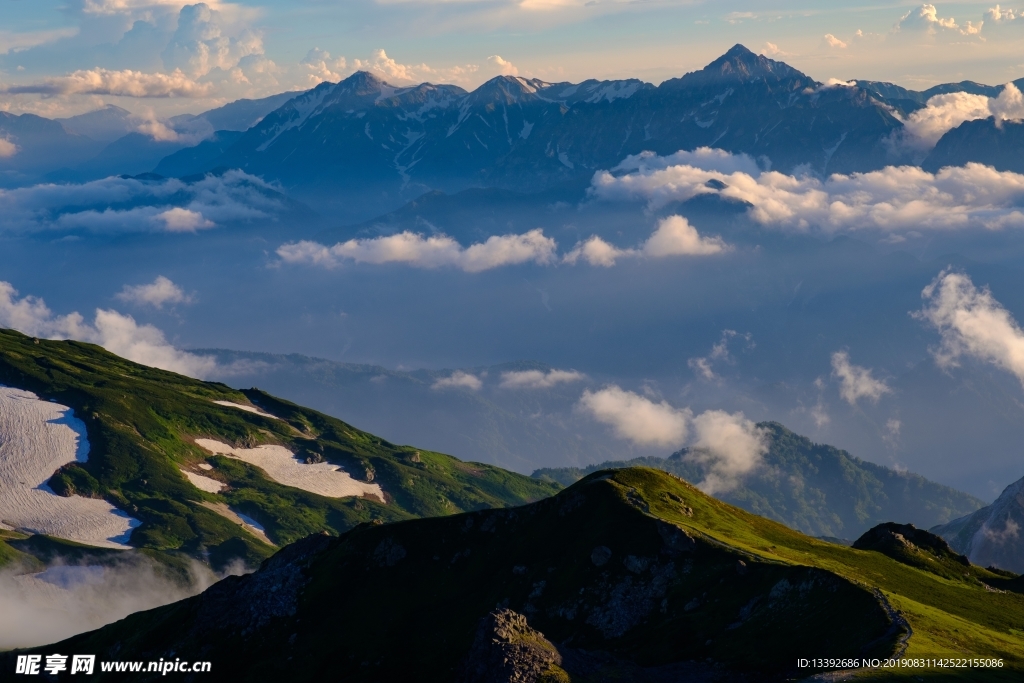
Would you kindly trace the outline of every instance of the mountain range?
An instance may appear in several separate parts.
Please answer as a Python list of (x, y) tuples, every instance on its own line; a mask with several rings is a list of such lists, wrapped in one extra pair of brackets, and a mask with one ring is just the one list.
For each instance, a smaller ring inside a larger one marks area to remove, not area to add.
[[(234, 102), (203, 114), (174, 117), (164, 124), (168, 134), (139, 133), (142, 120), (115, 106), (53, 122), (28, 114), (0, 120), (0, 133), (24, 151), (0, 160), (9, 185), (45, 176), (63, 182), (87, 180), (111, 174), (193, 175), (221, 167), (240, 168), (273, 182), (342, 223), (363, 221), (430, 191), (456, 192), (470, 187), (488, 187), (525, 192), (553, 191), (578, 196), (596, 170), (615, 168), (626, 156), (648, 151), (662, 155), (707, 146), (750, 155), (764, 166), (789, 173), (802, 169), (821, 175), (867, 171), (911, 160), (895, 142), (907, 116), (936, 95), (960, 92), (996, 97), (1002, 88), (966, 81), (915, 91), (884, 82), (821, 83), (790, 66), (737, 45), (702, 69), (654, 86), (636, 79), (555, 83), (499, 75), (471, 92), (454, 85), (430, 84), (399, 88), (368, 72), (358, 72), (337, 83), (325, 82), (308, 91)], [(976, 161), (1016, 170), (1013, 151), (1020, 146), (998, 124), (983, 119), (949, 130), (925, 163), (925, 168)], [(49, 125), (45, 138), (32, 131)]]

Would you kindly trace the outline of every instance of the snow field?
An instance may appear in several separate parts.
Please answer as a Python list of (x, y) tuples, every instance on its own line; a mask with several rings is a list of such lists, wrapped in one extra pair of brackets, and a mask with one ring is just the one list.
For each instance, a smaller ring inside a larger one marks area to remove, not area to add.
[(277, 546), (267, 537), (264, 527), (250, 517), (243, 515), (232, 509), (224, 503), (212, 503), (204, 500), (201, 505), (235, 523), (251, 534), (270, 546)]
[(252, 405), (240, 404), (228, 401), (213, 401), (215, 404), (227, 407), (230, 407), (273, 419), (281, 419), (268, 413), (264, 412)]
[(182, 472), (193, 486), (203, 491), (211, 493), (219, 493), (226, 485), (217, 480), (207, 477), (179, 468), (179, 471)]
[(112, 548), (126, 548), (132, 529), (142, 524), (103, 500), (77, 496), (65, 497), (56, 495), (45, 483), (63, 465), (77, 461), (86, 462), (89, 448), (84, 424), (74, 416), (71, 408), (40, 400), (34, 393), (0, 386), (0, 517), (0, 521), (4, 526), (32, 533), (45, 534), (89, 545)]
[(281, 484), (332, 498), (368, 495), (377, 497), (381, 502), (385, 502), (383, 491), (379, 485), (355, 480), (348, 473), (334, 465), (327, 463), (307, 464), (301, 461), (285, 447), (276, 445), (264, 445), (249, 449), (237, 449), (227, 444), (212, 439), (196, 439), (196, 444), (209, 452), (234, 457), (260, 468), (273, 480)]

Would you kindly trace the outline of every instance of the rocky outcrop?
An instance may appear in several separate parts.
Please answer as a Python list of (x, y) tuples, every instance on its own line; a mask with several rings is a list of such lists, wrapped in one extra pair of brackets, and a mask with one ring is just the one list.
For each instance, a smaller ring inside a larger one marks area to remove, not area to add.
[(561, 669), (562, 658), (555, 646), (541, 633), (530, 627), (525, 616), (508, 609), (499, 609), (480, 620), (472, 647), (461, 667), (458, 683), (550, 683), (570, 680)]

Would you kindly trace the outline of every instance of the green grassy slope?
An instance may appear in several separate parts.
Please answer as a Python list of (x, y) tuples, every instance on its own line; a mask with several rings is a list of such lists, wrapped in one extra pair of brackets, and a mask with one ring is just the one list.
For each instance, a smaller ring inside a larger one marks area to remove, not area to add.
[[(222, 384), (200, 381), (133, 363), (88, 343), (35, 340), (14, 331), (0, 330), (0, 383), (26, 390), (71, 407), (86, 426), (90, 445), (89, 462), (67, 466), (49, 481), (58, 493), (102, 497), (144, 523), (132, 533), (130, 543), (137, 548), (181, 551), (221, 566), (238, 556), (254, 563), (273, 553), (273, 549), (200, 503), (225, 503), (262, 523), (272, 541), (280, 546), (317, 531), (340, 533), (363, 521), (391, 521), (525, 503), (548, 495), (561, 488), (486, 465), (458, 461), (450, 456), (394, 445), (336, 419), (275, 398), (256, 389), (238, 392)], [(342, 466), (356, 479), (371, 479), (385, 490), (387, 505), (370, 498), (327, 498), (275, 483), (258, 469), (231, 458), (211, 455), (193, 443), (196, 437), (214, 438), (241, 447), (280, 443), (302, 456), (314, 456)], [(194, 488), (178, 470), (201, 462), (215, 466), (208, 475), (230, 485), (218, 495)], [(212, 403), (217, 400), (256, 405), (282, 419), (276, 420)]]
[[(207, 659), (239, 681), (306, 681), (341, 678), (347, 681), (455, 681), (481, 618), (499, 607), (515, 610), (559, 649), (565, 658), (552, 681), (679, 680), (686, 672), (707, 675), (703, 680), (782, 680), (814, 673), (794, 668), (798, 657), (972, 656), (1002, 658), (1003, 669), (958, 671), (948, 680), (1017, 681), (1024, 670), (1024, 594), (992, 591), (985, 583), (1008, 578), (977, 567), (953, 576), (915, 566), (875, 550), (861, 550), (822, 542), (709, 497), (676, 477), (646, 467), (596, 473), (553, 497), (522, 507), (382, 525), (362, 525), (338, 538), (310, 537), (280, 552), (252, 576), (227, 579), (200, 596), (141, 614), (42, 650), (96, 652), (100, 659), (156, 659), (170, 652), (187, 659)], [(943, 670), (862, 670), (859, 676), (884, 680), (946, 680)]]
[[(764, 466), (745, 480), (740, 487), (718, 494), (721, 499), (756, 514), (773, 519), (813, 536), (827, 536), (852, 540), (876, 524), (889, 521), (911, 522), (925, 529), (978, 510), (984, 503), (970, 495), (930, 481), (914, 473), (903, 473), (859, 459), (840, 449), (812, 442), (777, 423), (767, 422), (757, 425), (766, 432), (769, 449), (764, 458)], [(665, 459), (651, 457), (619, 462), (608, 462), (586, 468), (541, 469), (532, 474), (536, 478), (568, 485), (592, 472), (616, 467), (647, 466), (666, 471), (694, 482), (701, 481), (705, 475), (701, 465), (687, 460), (688, 450), (683, 450)]]

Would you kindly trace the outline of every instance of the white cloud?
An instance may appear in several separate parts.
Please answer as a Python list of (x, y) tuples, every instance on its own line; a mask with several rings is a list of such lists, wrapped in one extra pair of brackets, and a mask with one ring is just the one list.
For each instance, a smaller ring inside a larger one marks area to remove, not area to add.
[(149, 305), (159, 309), (166, 304), (188, 304), (192, 302), (192, 298), (186, 294), (180, 287), (164, 276), (158, 276), (153, 283), (133, 286), (125, 285), (121, 292), (117, 294), (116, 298), (123, 301), (140, 305)]
[(167, 232), (194, 232), (198, 230), (211, 228), (215, 226), (213, 222), (207, 219), (200, 212), (178, 207), (176, 207), (162, 212), (156, 215), (156, 219), (163, 222)]
[(688, 422), (692, 414), (689, 409), (677, 409), (663, 400), (659, 403), (613, 385), (595, 392), (584, 390), (578, 405), (598, 421), (611, 426), (618, 436), (640, 445), (674, 447), (682, 445), (688, 435)]
[(612, 427), (617, 436), (642, 446), (678, 447), (686, 443), (692, 432), (691, 447), (686, 456), (687, 460), (700, 464), (704, 470), (704, 479), (698, 486), (709, 494), (726, 491), (736, 486), (741, 478), (757, 468), (768, 449), (766, 433), (741, 413), (732, 414), (719, 410), (708, 410), (694, 417), (690, 408), (675, 408), (665, 401), (658, 402), (612, 385), (595, 392), (585, 389), (577, 406), (597, 420)]
[(838, 49), (845, 49), (849, 46), (847, 43), (837, 38), (832, 34), (824, 34), (824, 40), (826, 44), (829, 48)]
[(307, 241), (282, 245), (276, 253), (287, 263), (306, 263), (330, 268), (335, 267), (346, 261), (375, 264), (398, 263), (424, 268), (455, 267), (467, 272), (479, 272), (503, 266), (532, 262), (540, 264), (552, 263), (557, 245), (554, 240), (545, 236), (540, 228), (518, 235), (491, 236), (485, 242), (473, 244), (465, 248), (447, 235), (422, 236), (408, 231), (393, 235), (368, 239), (354, 239), (328, 247), (318, 243)]
[(1024, 228), (1024, 175), (1000, 171), (978, 164), (946, 168), (932, 174), (913, 166), (891, 167), (866, 173), (835, 174), (824, 180), (811, 176), (793, 176), (773, 171), (761, 171), (750, 157), (704, 148), (691, 152), (681, 152), (663, 158), (647, 152), (629, 158), (615, 170), (628, 172), (617, 175), (605, 170), (595, 173), (589, 193), (595, 199), (607, 201), (646, 201), (649, 209), (656, 210), (671, 202), (684, 201), (706, 193), (749, 204), (748, 215), (756, 223), (800, 232), (819, 230), (828, 233), (866, 229), (886, 231), (955, 230), (967, 228), (997, 229), (1015, 226)]
[(638, 252), (632, 249), (621, 249), (610, 244), (597, 236), (592, 236), (586, 240), (578, 243), (563, 258), (563, 262), (575, 265), (580, 259), (593, 266), (612, 267), (619, 258), (636, 256)]
[(754, 348), (751, 333), (739, 334), (736, 330), (726, 329), (722, 331), (720, 340), (712, 346), (711, 352), (706, 357), (697, 357), (688, 359), (688, 366), (699, 376), (708, 380), (713, 380), (718, 378), (713, 369), (713, 365), (717, 362), (734, 362), (729, 350), (729, 345), (732, 340), (737, 337), (746, 341), (748, 350)]
[(1024, 10), (1002, 9), (998, 3), (995, 7), (988, 9), (985, 14), (987, 19), (995, 23), (1007, 23), (1015, 21), (1024, 17)]
[(490, 67), (501, 75), (518, 76), (519, 70), (510, 62), (504, 59), (499, 55), (492, 55), (487, 58), (487, 62)]
[(72, 339), (97, 344), (115, 354), (132, 361), (198, 378), (208, 377), (218, 369), (213, 357), (200, 356), (175, 349), (166, 339), (161, 331), (152, 325), (139, 325), (132, 317), (113, 310), (96, 309), (93, 324), (86, 323), (82, 315), (76, 312), (61, 316), (54, 315), (42, 299), (30, 296), (18, 299), (18, 293), (10, 283), (0, 281), (0, 326), (17, 330), (29, 335), (51, 339)]
[(477, 376), (461, 371), (457, 371), (445, 378), (441, 378), (435, 381), (432, 386), (433, 389), (468, 389), (472, 391), (478, 391), (482, 386), (482, 380)]
[(839, 351), (832, 354), (831, 360), (833, 375), (840, 380), (840, 396), (851, 405), (856, 405), (857, 401), (863, 398), (876, 403), (885, 394), (891, 393), (891, 388), (883, 381), (873, 377), (870, 369), (852, 364), (847, 351)]
[(586, 240), (578, 243), (562, 259), (564, 263), (575, 264), (582, 259), (592, 266), (611, 267), (620, 259), (638, 257), (660, 258), (672, 256), (703, 256), (723, 253), (732, 249), (720, 237), (702, 237), (695, 228), (689, 224), (686, 218), (678, 215), (672, 215), (661, 220), (652, 235), (636, 249), (621, 249), (606, 242), (598, 236), (592, 236)]
[(684, 255), (707, 255), (718, 254), (730, 249), (719, 237), (701, 237), (696, 229), (689, 224), (686, 218), (678, 215), (672, 215), (661, 220), (656, 230), (644, 244), (641, 251), (644, 255), (652, 257), (660, 257)]
[(247, 28), (234, 37), (227, 35), (224, 30), (220, 13), (203, 2), (193, 5), (185, 5), (180, 9), (176, 32), (162, 53), (165, 68), (187, 73), (196, 78), (207, 75), (214, 69), (229, 70), (237, 66), (243, 58), (263, 54), (262, 36)]
[(561, 383), (570, 383), (585, 380), (586, 376), (580, 372), (574, 371), (557, 370), (553, 369), (546, 373), (538, 370), (502, 372), (500, 387), (512, 389), (546, 389)]
[(142, 10), (152, 10), (158, 8), (164, 8), (175, 10), (182, 8), (186, 3), (181, 0), (84, 0), (82, 7), (83, 11), (87, 14), (112, 15), (121, 14), (132, 14)]
[(211, 96), (215, 88), (214, 84), (197, 82), (178, 69), (168, 74), (160, 73), (146, 73), (129, 69), (119, 71), (97, 68), (86, 70), (79, 70), (65, 76), (48, 78), (39, 83), (7, 86), (1, 91), (12, 94), (40, 94), (50, 96), (83, 95), (103, 95), (148, 98), (185, 97), (192, 98)]
[(979, 22), (976, 26), (969, 20), (963, 25), (959, 25), (954, 18), (950, 17), (945, 18), (939, 17), (937, 8), (931, 4), (922, 4), (921, 6), (904, 14), (894, 28), (894, 32), (914, 31), (923, 32), (930, 35), (934, 35), (944, 32), (950, 32), (961, 35), (976, 35), (980, 33), (984, 22)]
[(913, 152), (928, 152), (946, 132), (967, 121), (994, 117), (997, 125), (1006, 120), (1018, 121), (1024, 118), (1024, 96), (1012, 82), (1007, 84), (996, 98), (961, 92), (941, 94), (928, 99), (925, 107), (910, 114), (904, 122), (904, 128), (899, 135), (898, 143)]
[(241, 171), (230, 171), (220, 176), (209, 175), (198, 181), (187, 183), (177, 179), (150, 181), (113, 177), (81, 184), (46, 184), (0, 191), (0, 233), (75, 230), (104, 233), (149, 232), (180, 232), (211, 228), (218, 224), (274, 218), (284, 208), (266, 183)]
[(17, 154), (19, 150), (18, 146), (9, 140), (4, 138), (0, 138), (0, 158), (10, 158)]
[(708, 410), (692, 419), (696, 439), (686, 456), (687, 460), (703, 465), (705, 469), (704, 480), (698, 484), (699, 488), (711, 495), (727, 491), (737, 486), (741, 478), (757, 469), (762, 463), (763, 456), (768, 450), (766, 433), (741, 413), (732, 414), (718, 410)]
[(926, 302), (922, 310), (914, 315), (919, 319), (928, 322), (940, 332), (941, 346), (932, 352), (939, 366), (945, 368), (956, 366), (961, 356), (969, 356), (995, 365), (1013, 374), (1024, 384), (1024, 332), (1011, 314), (993, 296), (988, 288), (978, 289), (967, 274), (945, 270), (923, 290), (922, 295)]
[(309, 76), (312, 84), (317, 84), (321, 82), (336, 82), (341, 80), (349, 73), (347, 59), (343, 56), (334, 59), (329, 52), (314, 46), (300, 63), (311, 72)]

